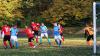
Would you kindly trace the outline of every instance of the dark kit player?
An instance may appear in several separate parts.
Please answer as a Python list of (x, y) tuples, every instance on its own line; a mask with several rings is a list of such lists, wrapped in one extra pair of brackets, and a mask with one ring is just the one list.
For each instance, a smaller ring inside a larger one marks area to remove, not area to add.
[(8, 48), (7, 41), (9, 42), (10, 48), (12, 48), (12, 45), (10, 41), (10, 28), (6, 23), (2, 28), (2, 33), (4, 33), (3, 43), (4, 47), (4, 48)]
[(31, 28), (26, 26), (25, 27), (25, 32), (28, 37), (28, 43), (30, 47), (31, 48), (35, 48), (35, 47), (32, 41), (34, 37), (33, 33), (35, 32), (32, 32)]

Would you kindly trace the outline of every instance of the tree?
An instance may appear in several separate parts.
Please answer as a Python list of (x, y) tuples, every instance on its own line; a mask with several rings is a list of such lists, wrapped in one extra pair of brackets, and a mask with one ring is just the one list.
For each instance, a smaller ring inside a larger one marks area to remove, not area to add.
[[(34, 19), (36, 21), (37, 21), (41, 22), (39, 20), (41, 20), (42, 21), (41, 19), (45, 18), (45, 22), (49, 21), (52, 22), (59, 21), (61, 17), (63, 20), (61, 22), (64, 24), (69, 24), (68, 21), (73, 21), (74, 23), (75, 24), (81, 22), (81, 20), (83, 20), (85, 18), (91, 18), (92, 12), (92, 4), (93, 0), (0, 0), (0, 15), (1, 17), (5, 16), (9, 18), (9, 17), (13, 17), (15, 18), (18, 17), (23, 20), (22, 18), (23, 18), (28, 22), (29, 22)], [(27, 18), (25, 17), (28, 16), (32, 19)], [(35, 18), (39, 18), (40, 19), (38, 20)], [(55, 21), (54, 18), (54, 17), (56, 17)], [(14, 20), (16, 19), (12, 19)]]
[[(17, 9), (22, 5), (20, 4), (21, 0), (0, 0), (0, 16), (4, 17), (2, 16), (12, 17), (17, 15), (15, 14), (19, 14), (21, 17), (22, 13)], [(16, 12), (15, 13), (15, 11), (16, 11)]]

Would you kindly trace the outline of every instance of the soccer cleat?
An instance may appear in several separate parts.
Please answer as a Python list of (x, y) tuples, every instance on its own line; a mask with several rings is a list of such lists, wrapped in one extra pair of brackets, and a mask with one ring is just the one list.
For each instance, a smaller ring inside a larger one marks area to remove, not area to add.
[(35, 48), (36, 48), (36, 46), (32, 47)]
[(58, 48), (61, 48), (61, 45), (59, 45)]
[(39, 43), (40, 46), (42, 43)]
[(34, 46), (33, 42), (29, 42), (29, 46), (32, 47)]
[(7, 49), (9, 47), (5, 46), (4, 45), (4, 49)]
[(36, 46), (32, 46), (29, 48), (36, 48)]

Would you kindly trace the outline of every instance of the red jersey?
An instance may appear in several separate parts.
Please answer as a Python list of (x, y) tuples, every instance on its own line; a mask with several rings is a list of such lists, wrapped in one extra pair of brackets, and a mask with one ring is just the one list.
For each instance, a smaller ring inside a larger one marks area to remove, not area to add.
[(61, 26), (60, 27), (60, 33), (63, 33), (64, 28)]
[(33, 35), (33, 34), (30, 28), (26, 28), (25, 31), (25, 32), (29, 38), (34, 36)]
[(32, 30), (36, 30), (37, 24), (35, 23), (33, 23), (31, 24)]
[(5, 35), (10, 35), (10, 27), (8, 26), (3, 26), (2, 29), (2, 33), (3, 31)]
[(40, 24), (38, 23), (32, 23), (31, 27), (32, 25), (32, 30), (38, 31), (40, 27)]
[(36, 29), (34, 30), (39, 31), (40, 27), (40, 24), (38, 23), (36, 23)]

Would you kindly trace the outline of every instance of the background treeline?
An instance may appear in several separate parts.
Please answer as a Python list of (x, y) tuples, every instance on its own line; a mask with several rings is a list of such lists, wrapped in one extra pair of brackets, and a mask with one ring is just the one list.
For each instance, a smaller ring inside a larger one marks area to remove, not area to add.
[(29, 25), (31, 20), (32, 21), (33, 21), (41, 23), (42, 22), (46, 23), (48, 26), (52, 26), (52, 24), (50, 23), (56, 22), (60, 22), (62, 25), (67, 26), (83, 26), (86, 24), (84, 23), (91, 22), (92, 20), (92, 6), (93, 0), (0, 0), (0, 26), (1, 26), (4, 24), (2, 23), (9, 22), (7, 23), (11, 25), (16, 23), (20, 26), (18, 27), (24, 27), (24, 25)]

